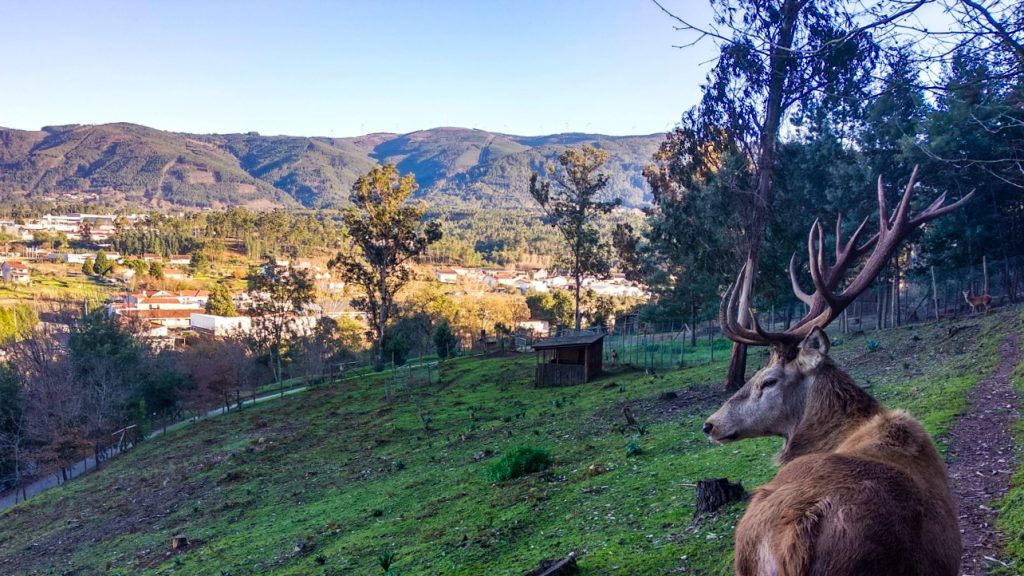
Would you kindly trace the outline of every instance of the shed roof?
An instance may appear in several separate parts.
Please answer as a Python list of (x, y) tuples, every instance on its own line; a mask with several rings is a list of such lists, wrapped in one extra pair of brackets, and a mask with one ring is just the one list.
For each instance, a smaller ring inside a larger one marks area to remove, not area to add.
[(600, 340), (604, 337), (604, 333), (592, 332), (583, 332), (553, 337), (535, 343), (532, 347), (536, 350), (566, 347), (584, 346), (592, 344)]

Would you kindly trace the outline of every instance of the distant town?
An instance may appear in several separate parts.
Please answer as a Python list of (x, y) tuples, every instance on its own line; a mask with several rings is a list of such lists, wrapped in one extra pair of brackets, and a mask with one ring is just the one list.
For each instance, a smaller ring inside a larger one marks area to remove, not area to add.
[[(224, 316), (208, 313), (209, 290), (195, 273), (195, 253), (161, 255), (156, 253), (122, 254), (112, 249), (111, 240), (116, 234), (145, 224), (149, 216), (142, 214), (99, 214), (77, 213), (44, 216), (22, 221), (0, 220), (0, 233), (6, 241), (0, 247), (0, 277), (5, 285), (29, 287), (39, 277), (83, 277), (83, 267), (99, 260), (110, 262), (110, 269), (95, 277), (96, 282), (107, 287), (109, 293), (103, 305), (109, 315), (134, 322), (149, 339), (170, 345), (187, 332), (214, 336), (243, 335), (253, 329), (252, 294), (246, 289), (233, 290), (230, 297), (239, 315)], [(417, 279), (469, 294), (528, 295), (574, 290), (573, 278), (543, 268), (515, 269), (414, 264)], [(318, 294), (340, 305), (316, 305), (292, 313), (298, 332), (311, 332), (319, 316), (344, 317), (365, 323), (364, 315), (345, 304), (345, 282), (333, 276), (326, 258), (272, 258), (272, 264), (279, 268), (305, 271), (314, 281)], [(581, 283), (581, 291), (596, 297), (645, 300), (649, 294), (641, 284), (627, 280), (624, 274), (615, 273), (603, 278), (586, 276)], [(515, 330), (538, 336), (548, 335), (552, 329), (551, 320), (527, 316), (515, 319)], [(154, 263), (159, 270), (159, 278), (144, 279), (145, 271), (153, 270)], [(51, 239), (52, 249), (37, 241), (42, 235)], [(71, 247), (84, 243), (97, 248), (88, 250)]]

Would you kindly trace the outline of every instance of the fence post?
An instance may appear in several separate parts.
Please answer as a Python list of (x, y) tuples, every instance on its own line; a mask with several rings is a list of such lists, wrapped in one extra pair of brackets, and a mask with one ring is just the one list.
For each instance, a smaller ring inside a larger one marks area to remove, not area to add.
[(987, 270), (987, 256), (983, 256), (983, 280), (984, 278), (983, 294), (988, 295), (989, 293), (989, 278)]
[(713, 321), (709, 319), (709, 326), (708, 337), (710, 353), (710, 363), (714, 363), (714, 349), (713, 326)]
[(937, 291), (934, 266), (931, 266), (930, 269), (931, 275), (932, 289), (932, 293), (934, 310), (935, 320), (938, 321), (939, 319), (939, 315)]

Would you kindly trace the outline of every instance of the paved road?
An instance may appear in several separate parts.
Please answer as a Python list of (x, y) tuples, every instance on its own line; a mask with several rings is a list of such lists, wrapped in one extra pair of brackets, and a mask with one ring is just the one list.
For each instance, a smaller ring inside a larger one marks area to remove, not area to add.
[[(47, 490), (61, 485), (62, 481), (60, 473), (54, 473), (38, 480), (24, 487), (24, 494), (29, 498)], [(68, 476), (70, 480), (96, 468), (95, 457), (89, 457), (78, 462), (70, 470)], [(155, 438), (166, 432), (174, 431), (189, 425), (198, 420), (190, 418), (154, 431), (147, 435), (146, 440)], [(0, 511), (8, 508), (22, 501), (22, 488), (15, 493), (8, 493), (0, 498)], [(281, 391), (242, 401), (242, 406), (258, 403), (282, 397)], [(218, 408), (205, 413), (204, 419), (221, 415), (228, 411), (223, 408)], [(283, 395), (287, 396), (305, 391), (308, 387), (302, 386), (284, 391)], [(103, 457), (102, 461), (106, 462), (121, 454), (114, 450), (110, 450)], [(230, 411), (235, 411), (239, 405), (235, 405)]]

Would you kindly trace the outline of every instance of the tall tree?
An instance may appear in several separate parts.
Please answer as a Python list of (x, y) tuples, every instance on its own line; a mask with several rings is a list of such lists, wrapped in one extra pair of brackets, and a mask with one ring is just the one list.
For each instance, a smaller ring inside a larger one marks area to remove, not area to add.
[[(725, 141), (714, 144), (701, 141), (686, 125), (669, 134), (655, 155), (654, 163), (646, 167), (644, 173), (653, 192), (653, 205), (648, 214), (649, 227), (644, 234), (645, 242), (639, 249), (646, 271), (646, 281), (654, 293), (654, 304), (648, 310), (663, 318), (689, 318), (694, 328), (699, 318), (709, 315), (705, 306), (716, 298), (720, 286), (728, 282), (731, 272), (742, 257), (739, 233), (742, 229), (741, 208), (735, 197), (750, 187), (750, 169), (745, 157)], [(691, 330), (691, 341), (695, 342), (695, 332)]]
[(389, 321), (395, 311), (395, 296), (410, 280), (411, 272), (407, 265), (414, 258), (424, 253), (429, 245), (441, 238), (440, 226), (435, 222), (421, 223), (427, 208), (425, 204), (409, 202), (418, 185), (413, 174), (401, 175), (393, 164), (375, 167), (355, 181), (350, 199), (353, 205), (344, 211), (342, 217), (351, 241), (347, 249), (338, 253), (329, 263), (329, 267), (336, 269), (344, 281), (356, 287), (362, 294), (351, 302), (355, 308), (367, 314), (370, 322), (369, 339), (373, 342), (376, 353), (376, 367), (382, 369), (386, 361), (383, 341)]
[[(891, 13), (854, 14), (852, 1), (832, 2), (809, 0), (712, 0), (714, 19), (710, 27), (697, 26), (661, 8), (679, 23), (681, 29), (698, 34), (697, 41), (706, 37), (714, 39), (719, 48), (719, 58), (707, 78), (701, 103), (684, 119), (700, 141), (713, 142), (725, 139), (739, 148), (748, 159), (753, 175), (751, 188), (737, 202), (746, 207), (743, 216), (743, 237), (746, 269), (757, 271), (773, 199), (779, 137), (791, 114), (798, 109), (811, 114), (855, 105), (869, 84), (871, 67), (878, 49), (871, 32), (912, 12), (925, 1), (899, 4)], [(735, 344), (725, 386), (737, 390), (745, 380), (746, 345)], [(749, 326), (756, 274), (748, 274), (739, 290), (740, 325)], [(865, 16), (871, 17), (862, 25)]]
[(105, 276), (109, 274), (113, 268), (113, 264), (102, 249), (97, 252), (94, 264), (94, 270), (96, 275)]
[(608, 273), (611, 265), (609, 243), (602, 239), (595, 221), (600, 214), (606, 214), (621, 203), (621, 198), (603, 202), (597, 197), (608, 183), (608, 176), (598, 172), (608, 159), (608, 152), (588, 145), (578, 148), (568, 148), (558, 157), (558, 166), (548, 165), (548, 180), (541, 182), (539, 174), (535, 172), (531, 175), (529, 189), (531, 195), (545, 212), (547, 222), (561, 233), (569, 250), (565, 263), (575, 281), (574, 293), (575, 309), (575, 330), (581, 329), (580, 297), (582, 280), (586, 274), (603, 275)]
[[(1007, 77), (999, 72), (984, 51), (960, 50), (951, 59), (936, 108), (926, 120), (927, 143), (921, 148), (926, 155), (926, 168), (936, 181), (953, 196), (975, 190), (978, 198), (952, 218), (935, 223), (927, 232), (926, 245), (931, 261), (962, 266), (977, 265), (984, 257), (1006, 259), (1024, 254), (1024, 244), (1020, 240), (1024, 235), (1024, 67), (1018, 74)], [(1009, 282), (1010, 274), (1004, 274), (1004, 281)]]
[(250, 309), (253, 316), (253, 328), (250, 333), (252, 346), (256, 351), (269, 354), (269, 364), (274, 374), (275, 381), (280, 388), (283, 382), (283, 367), (282, 356), (289, 345), (301, 332), (297, 317), (303, 314), (314, 299), (314, 287), (307, 271), (293, 268), (277, 266), (275, 257), (268, 257), (264, 265), (251, 271), (248, 280), (249, 289), (252, 302)]

